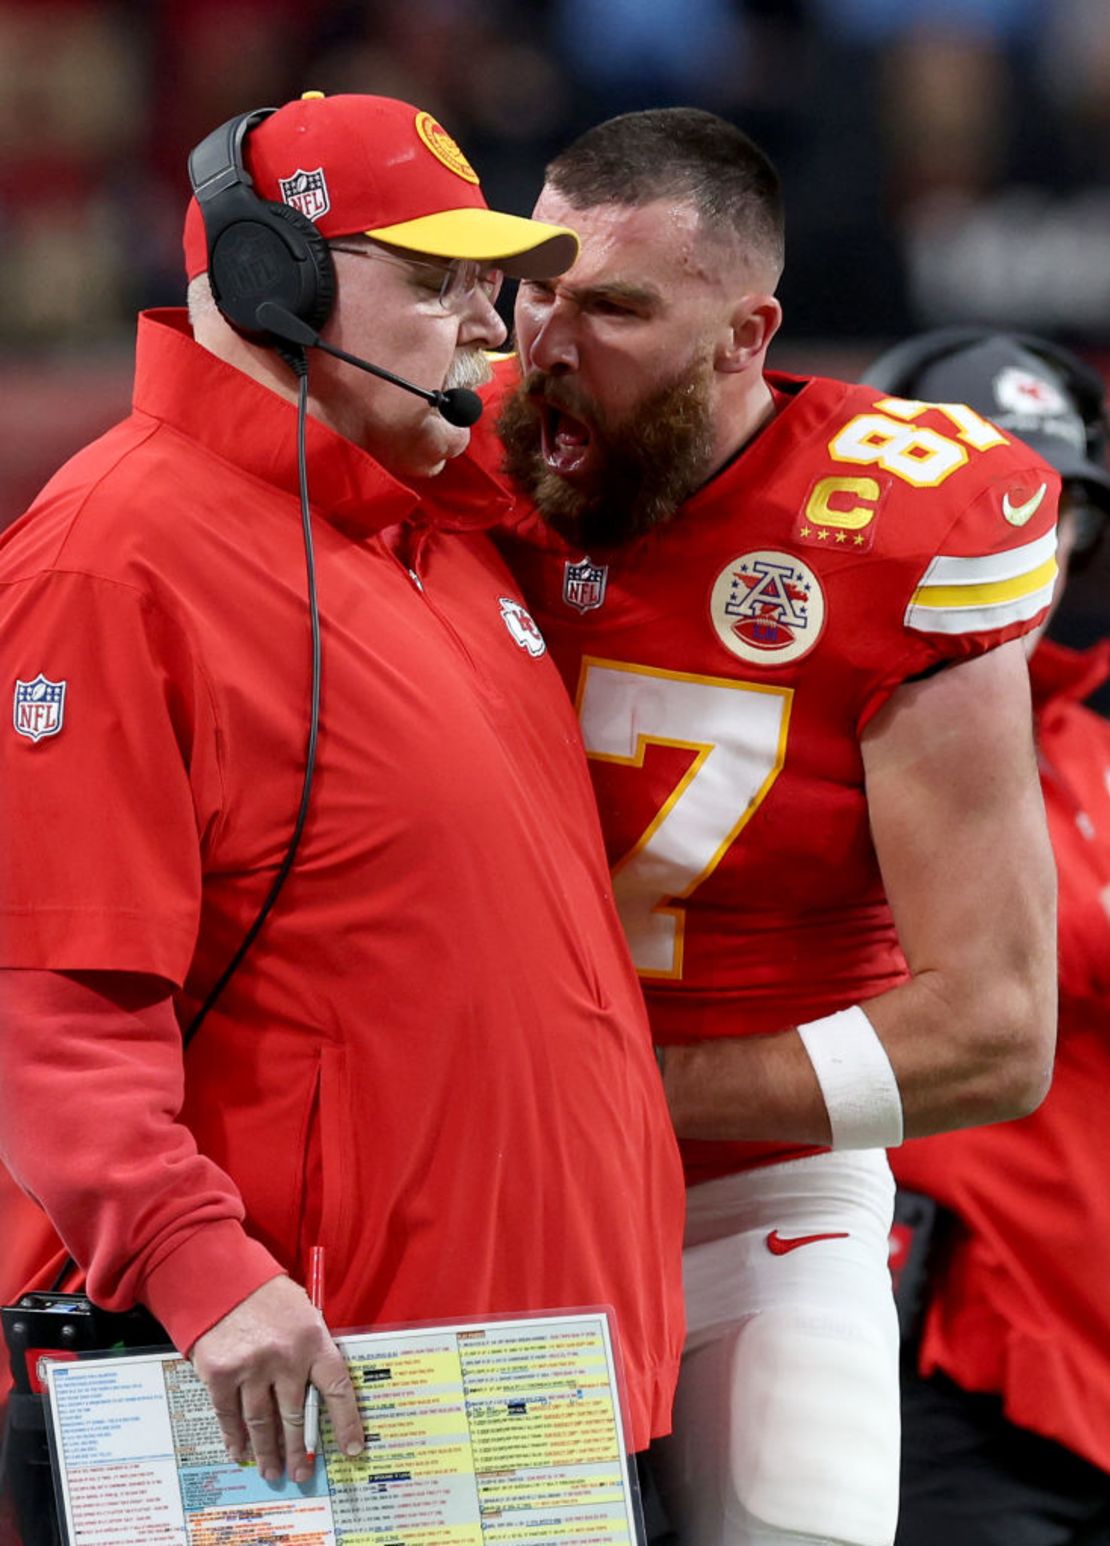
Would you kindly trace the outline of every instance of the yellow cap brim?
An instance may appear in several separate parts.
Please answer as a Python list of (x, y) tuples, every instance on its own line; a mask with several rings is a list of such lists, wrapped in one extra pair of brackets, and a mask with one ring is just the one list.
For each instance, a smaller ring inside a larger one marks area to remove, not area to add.
[(491, 263), (502, 269), (511, 278), (549, 279), (567, 271), (576, 259), (579, 245), (575, 232), (566, 228), (482, 208), (462, 208), (437, 213), (364, 233), (377, 241), (413, 252), (446, 259), (467, 259)]

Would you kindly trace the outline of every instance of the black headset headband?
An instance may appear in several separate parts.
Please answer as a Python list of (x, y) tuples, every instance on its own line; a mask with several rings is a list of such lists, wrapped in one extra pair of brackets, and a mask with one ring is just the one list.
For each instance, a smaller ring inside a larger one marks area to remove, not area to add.
[(267, 300), (282, 306), (315, 330), (324, 327), (335, 297), (334, 263), (326, 241), (312, 221), (291, 205), (259, 198), (245, 165), (243, 148), (246, 135), (277, 110), (265, 108), (238, 115), (210, 133), (189, 155), (189, 178), (205, 225), (209, 280), (215, 302), (228, 323), (253, 341), (276, 347), (285, 347), (257, 323), (257, 308)]
[(215, 129), (189, 154), (188, 167), (192, 188), (203, 213), (207, 214), (210, 204), (224, 191), (235, 186), (253, 190), (253, 179), (245, 167), (242, 146), (247, 133), (277, 110), (272, 108), (263, 108), (239, 115)]

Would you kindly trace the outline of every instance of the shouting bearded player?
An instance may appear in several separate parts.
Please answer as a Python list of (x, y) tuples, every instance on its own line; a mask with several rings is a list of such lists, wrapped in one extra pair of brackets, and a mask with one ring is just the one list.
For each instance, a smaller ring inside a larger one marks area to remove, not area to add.
[(1054, 884), (1031, 742), (1029, 693), (1020, 637), (1044, 617), (1053, 583), (1057, 475), (1031, 451), (966, 407), (906, 401), (842, 382), (765, 373), (765, 353), (781, 319), (782, 220), (776, 173), (741, 132), (707, 112), (670, 108), (620, 116), (587, 133), (551, 165), (535, 216), (579, 232), (581, 255), (562, 278), (522, 282), (515, 313), (519, 360), (502, 362), (495, 387), (501, 440), (483, 447), (532, 501), (506, 548), (577, 704), (603, 818), (618, 901), (647, 995), (673, 1119), (684, 1144), (690, 1192), (685, 1268), (690, 1330), (672, 1437), (659, 1457), (665, 1492), (683, 1541), (698, 1546), (890, 1542), (898, 1505), (897, 1335), (886, 1259), (892, 1191), (885, 1150), (908, 1136), (1013, 1117), (1035, 1108), (1049, 1084), (1054, 1034)]

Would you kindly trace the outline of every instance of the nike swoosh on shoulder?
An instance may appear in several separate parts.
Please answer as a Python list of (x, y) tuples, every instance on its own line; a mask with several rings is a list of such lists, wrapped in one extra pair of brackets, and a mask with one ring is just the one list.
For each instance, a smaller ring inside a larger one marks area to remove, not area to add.
[(845, 1238), (849, 1238), (849, 1232), (831, 1232), (784, 1238), (774, 1229), (766, 1237), (766, 1244), (771, 1253), (779, 1256), (784, 1255), (803, 1246), (821, 1241)]
[(1040, 506), (1047, 491), (1047, 483), (1042, 483), (1036, 493), (1028, 500), (1016, 506), (1011, 503), (1009, 492), (1005, 493), (1002, 500), (1002, 512), (1005, 518), (1010, 524), (1019, 527), (1027, 523)]

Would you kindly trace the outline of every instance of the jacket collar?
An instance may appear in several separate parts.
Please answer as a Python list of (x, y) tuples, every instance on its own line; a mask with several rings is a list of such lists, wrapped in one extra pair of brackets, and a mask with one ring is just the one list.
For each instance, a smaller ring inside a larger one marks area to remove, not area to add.
[[(183, 308), (165, 308), (140, 314), (133, 405), (136, 412), (157, 418), (222, 459), (265, 482), (298, 498), (297, 408), (260, 383), (196, 343)], [(422, 506), (421, 518), (451, 529), (476, 529), (498, 523), (510, 501), (502, 487), (467, 456), (452, 459), (437, 478), (401, 482), (367, 452), (310, 416), (305, 429), (309, 496), (313, 509), (341, 528), (367, 536), (413, 517)]]

